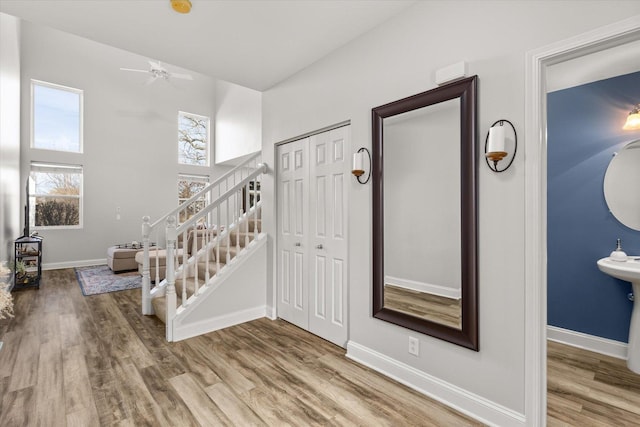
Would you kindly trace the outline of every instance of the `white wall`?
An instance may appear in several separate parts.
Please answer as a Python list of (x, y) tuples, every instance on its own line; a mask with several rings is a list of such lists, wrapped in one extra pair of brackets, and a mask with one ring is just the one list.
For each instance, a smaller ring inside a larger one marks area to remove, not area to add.
[(220, 164), (260, 150), (262, 141), (262, 121), (261, 92), (231, 83), (219, 80), (216, 84), (215, 143), (215, 163)]
[(20, 215), (22, 208), (20, 201), (20, 191), (25, 187), (20, 185), (20, 59), (19, 34), (20, 24), (18, 19), (0, 12), (0, 265), (13, 258), (13, 240), (22, 234)]
[(210, 291), (194, 302), (187, 315), (175, 324), (178, 330), (182, 330), (189, 336), (188, 331), (196, 332), (199, 326), (207, 330), (221, 329), (235, 324), (265, 316), (266, 278), (264, 273), (267, 261), (266, 237), (264, 236), (253, 243), (252, 252), (241, 255), (232, 267), (233, 271), (218, 278)]
[[(84, 165), (84, 227), (79, 230), (42, 230), (44, 267), (58, 267), (92, 263), (106, 258), (106, 248), (114, 244), (141, 239), (141, 217), (150, 215), (153, 221), (177, 204), (177, 171), (210, 175), (212, 179), (229, 169), (224, 167), (177, 167), (177, 115), (179, 110), (214, 118), (215, 109), (215, 79), (170, 66), (171, 71), (191, 73), (194, 81), (173, 80), (170, 84), (161, 80), (146, 86), (147, 75), (120, 71), (120, 67), (148, 69), (147, 58), (45, 27), (23, 22), (22, 31), (22, 89), (21, 182), (25, 182), (31, 161), (46, 161)], [(30, 149), (30, 79), (41, 80), (84, 90), (84, 154), (66, 153)], [(121, 220), (115, 220), (118, 206), (121, 210)]]
[[(351, 120), (353, 150), (361, 146), (371, 147), (371, 108), (433, 88), (435, 70), (464, 59), (469, 65), (469, 75), (479, 75), (479, 138), (482, 142), (491, 123), (500, 118), (511, 119), (520, 135), (524, 135), (525, 52), (639, 13), (640, 3), (633, 1), (570, 1), (484, 2), (431, 1), (418, 3), (407, 11), (263, 94), (263, 158), (273, 164), (275, 143), (334, 123)], [(374, 319), (371, 315), (371, 187), (352, 180), (349, 191), (350, 267), (349, 341), (383, 356), (389, 363), (407, 365), (410, 375), (454, 386), (448, 397), (440, 396), (478, 415), (470, 401), (458, 397), (480, 398), (487, 420), (504, 425), (522, 425), (525, 407), (524, 372), (524, 316), (526, 304), (524, 297), (524, 180), (523, 157), (520, 153), (511, 168), (502, 174), (494, 174), (479, 159), (479, 322), (480, 352), (475, 352)], [(270, 234), (276, 231), (273, 177), (269, 176), (263, 182), (264, 202), (263, 225)], [(407, 351), (409, 335), (420, 337), (420, 357), (410, 356)], [(270, 241), (270, 279), (275, 282), (274, 247)], [(272, 302), (274, 286), (269, 287)]]

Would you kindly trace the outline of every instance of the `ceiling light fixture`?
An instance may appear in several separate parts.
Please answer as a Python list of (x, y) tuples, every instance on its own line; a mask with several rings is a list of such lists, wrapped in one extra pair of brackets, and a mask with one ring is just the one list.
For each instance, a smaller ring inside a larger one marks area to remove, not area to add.
[(639, 104), (633, 108), (629, 114), (626, 121), (625, 125), (623, 126), (623, 130), (636, 130), (640, 129), (640, 104)]
[(192, 5), (190, 0), (170, 0), (171, 6), (175, 11), (179, 13), (186, 14), (190, 12)]

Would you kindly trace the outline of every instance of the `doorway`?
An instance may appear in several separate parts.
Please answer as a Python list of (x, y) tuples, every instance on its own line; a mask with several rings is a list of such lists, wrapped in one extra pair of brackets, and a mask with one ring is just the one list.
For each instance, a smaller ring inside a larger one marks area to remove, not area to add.
[(276, 281), (277, 313), (280, 318), (338, 345), (344, 347), (348, 337), (348, 273), (347, 188), (349, 173), (349, 166), (350, 126), (342, 126), (278, 145), (276, 149), (276, 196), (277, 202)]
[(546, 103), (546, 68), (551, 65), (561, 63), (570, 59), (607, 49), (640, 39), (640, 17), (634, 17), (561, 42), (532, 51), (527, 53), (526, 75), (525, 130), (527, 143), (525, 147), (525, 232), (525, 308), (525, 411), (529, 425), (546, 425), (547, 379), (546, 375), (547, 279), (546, 258), (547, 254), (546, 193), (547, 178)]

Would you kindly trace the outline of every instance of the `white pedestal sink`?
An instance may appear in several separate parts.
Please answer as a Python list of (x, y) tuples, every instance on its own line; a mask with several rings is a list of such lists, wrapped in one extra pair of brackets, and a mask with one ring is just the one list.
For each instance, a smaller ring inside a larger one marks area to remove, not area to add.
[(640, 257), (636, 256), (629, 256), (626, 262), (613, 261), (609, 257), (603, 258), (597, 261), (598, 268), (603, 272), (615, 278), (627, 281), (632, 283), (634, 298), (629, 334), (627, 365), (630, 370), (640, 374), (640, 301), (640, 262)]

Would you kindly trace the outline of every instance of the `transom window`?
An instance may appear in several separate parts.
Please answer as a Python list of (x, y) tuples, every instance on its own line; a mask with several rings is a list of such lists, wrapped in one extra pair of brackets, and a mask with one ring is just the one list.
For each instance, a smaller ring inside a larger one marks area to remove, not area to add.
[(45, 82), (31, 80), (31, 102), (32, 113), (31, 148), (81, 153), (82, 149), (83, 119), (83, 91), (81, 90)]
[[(198, 175), (178, 174), (178, 204), (181, 205), (197, 193), (205, 188), (209, 181), (209, 176)], [(179, 222), (183, 223), (197, 213), (207, 205), (208, 200), (206, 195), (203, 195), (199, 198), (180, 213)]]
[(80, 228), (82, 224), (82, 188), (83, 168), (79, 165), (67, 165), (32, 162), (30, 169), (29, 198), (29, 217), (30, 225), (39, 228)]
[(179, 112), (178, 117), (178, 162), (181, 164), (205, 166), (209, 166), (209, 154), (210, 150), (209, 137), (209, 118), (204, 116), (183, 112)]

